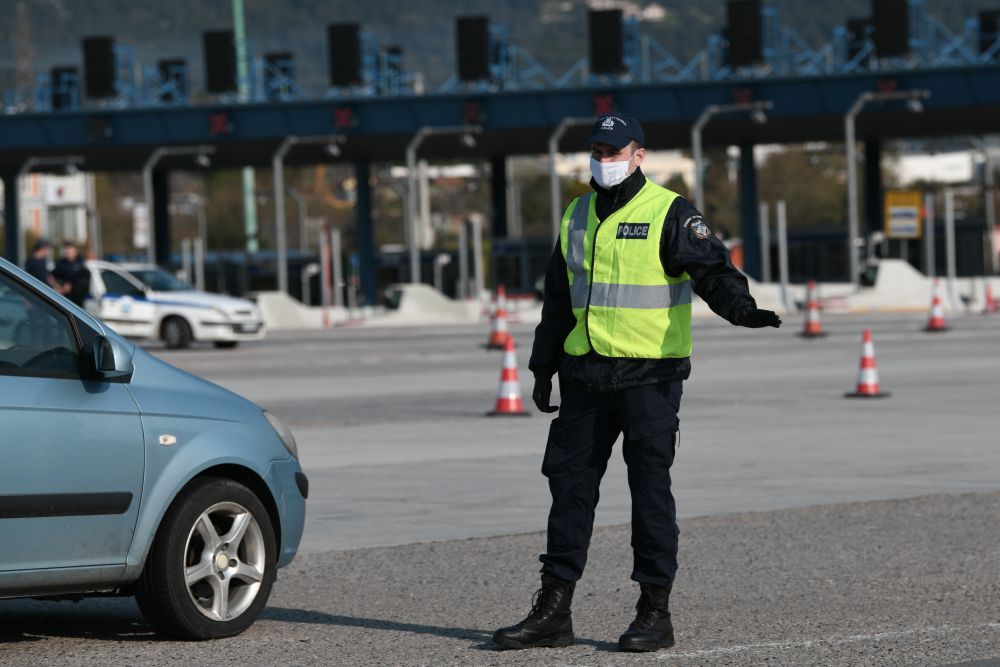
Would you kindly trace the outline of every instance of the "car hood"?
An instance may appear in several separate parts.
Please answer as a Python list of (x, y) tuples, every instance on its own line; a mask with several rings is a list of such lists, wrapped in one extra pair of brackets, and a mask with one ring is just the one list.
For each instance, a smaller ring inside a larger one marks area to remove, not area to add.
[(222, 421), (251, 423), (261, 418), (262, 407), (222, 387), (180, 369), (156, 357), (140, 348), (136, 348), (133, 358), (134, 374), (127, 386), (132, 394), (141, 413), (151, 415), (201, 418)]
[(152, 302), (165, 306), (174, 305), (184, 307), (209, 308), (220, 308), (228, 313), (239, 310), (256, 310), (254, 305), (250, 300), (192, 290), (190, 291), (173, 291), (169, 292), (153, 291), (148, 292), (148, 299)]

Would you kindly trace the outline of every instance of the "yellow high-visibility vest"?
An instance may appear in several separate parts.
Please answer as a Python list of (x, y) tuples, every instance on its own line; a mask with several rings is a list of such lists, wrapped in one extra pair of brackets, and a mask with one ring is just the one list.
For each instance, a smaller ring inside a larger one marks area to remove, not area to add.
[(573, 199), (563, 216), (561, 231), (561, 248), (567, 264), (572, 306), (577, 323), (565, 341), (564, 350), (568, 355), (581, 356), (592, 350), (605, 357), (650, 359), (683, 358), (691, 355), (691, 313), (692, 291), (690, 276), (684, 271), (674, 278), (665, 272), (660, 257), (661, 238), (666, 215), (677, 194), (647, 180), (645, 185), (629, 202), (602, 221), (598, 220), (595, 210), (596, 196), (592, 193)]

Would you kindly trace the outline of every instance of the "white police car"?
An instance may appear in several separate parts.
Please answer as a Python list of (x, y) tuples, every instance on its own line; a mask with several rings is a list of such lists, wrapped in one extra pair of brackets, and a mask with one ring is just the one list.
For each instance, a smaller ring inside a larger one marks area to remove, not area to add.
[(140, 339), (161, 339), (168, 348), (177, 349), (189, 346), (192, 341), (213, 342), (218, 348), (231, 348), (246, 340), (256, 340), (264, 337), (265, 329), (259, 309), (250, 301), (196, 290), (160, 267), (149, 264), (125, 263), (121, 264), (92, 260), (87, 262), (91, 275), (90, 296), (85, 304), (88, 312), (103, 320), (123, 336)]

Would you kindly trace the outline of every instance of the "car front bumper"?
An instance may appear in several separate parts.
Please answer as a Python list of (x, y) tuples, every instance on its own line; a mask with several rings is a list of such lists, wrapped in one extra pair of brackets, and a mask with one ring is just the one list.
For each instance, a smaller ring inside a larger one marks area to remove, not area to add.
[(280, 523), (281, 542), (279, 549), (277, 567), (283, 567), (289, 564), (295, 557), (303, 534), (306, 508), (306, 500), (303, 494), (303, 479), (306, 492), (308, 491), (308, 482), (297, 460), (290, 458), (281, 460), (272, 461), (267, 470), (267, 480), (275, 497)]
[(195, 337), (200, 340), (213, 341), (241, 341), (260, 340), (265, 336), (266, 330), (263, 322), (259, 320), (233, 321), (229, 322), (203, 321), (199, 323)]

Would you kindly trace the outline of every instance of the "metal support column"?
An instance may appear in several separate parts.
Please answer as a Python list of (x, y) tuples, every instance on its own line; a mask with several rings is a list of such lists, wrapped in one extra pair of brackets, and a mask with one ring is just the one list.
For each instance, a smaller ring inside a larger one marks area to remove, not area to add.
[(366, 305), (373, 306), (378, 302), (376, 291), (375, 276), (375, 264), (374, 235), (372, 213), (372, 195), (370, 181), (370, 160), (358, 160), (354, 162), (355, 178), (357, 182), (356, 199), (357, 250), (360, 263), (360, 273), (361, 291)]
[(5, 257), (11, 262), (20, 266), (22, 262), (20, 243), (18, 171), (9, 171), (0, 174), (3, 183), (4, 197), (5, 253)]
[(492, 259), (491, 263), (493, 284), (496, 285), (500, 282), (510, 282), (510, 276), (501, 276), (499, 264), (497, 260), (497, 241), (508, 237), (507, 219), (508, 215), (506, 189), (506, 161), (504, 157), (495, 157), (491, 160), (492, 234)]
[(741, 213), (743, 244), (744, 270), (748, 275), (757, 280), (761, 280), (759, 226), (758, 217), (758, 200), (757, 177), (754, 156), (754, 146), (750, 144), (741, 144), (740, 149), (740, 207)]
[[(869, 236), (873, 233), (883, 231), (884, 197), (881, 166), (882, 158), (882, 142), (877, 139), (865, 140), (865, 215), (866, 229)], [(868, 248), (869, 255), (875, 250)]]
[(556, 161), (559, 151), (559, 142), (567, 130), (572, 126), (593, 124), (597, 118), (591, 117), (569, 117), (563, 119), (549, 138), (548, 145), (549, 158), (548, 162), (550, 190), (550, 206), (553, 244), (559, 237), (564, 204), (561, 200), (561, 190), (559, 178), (556, 169)]
[(958, 301), (956, 293), (957, 269), (955, 223), (956, 214), (955, 209), (955, 192), (953, 188), (948, 188), (945, 192), (945, 199), (944, 203), (945, 211), (945, 255), (948, 297), (952, 308), (958, 308)]
[(933, 192), (926, 192), (924, 200), (925, 219), (924, 242), (924, 271), (925, 275), (932, 278), (936, 276), (936, 255), (935, 232), (935, 198)]
[(165, 170), (154, 170), (152, 174), (152, 186), (153, 206), (150, 215), (151, 227), (150, 234), (154, 240), (154, 257), (149, 260), (160, 266), (169, 266), (171, 255), (171, 236), (169, 206), (169, 172)]
[(769, 205), (766, 201), (759, 205), (759, 232), (761, 263), (761, 281), (765, 283), (771, 282), (772, 277), (771, 264), (770, 220), (769, 215)]
[(468, 260), (469, 256), (468, 243), (468, 227), (467, 222), (463, 220), (459, 226), (458, 231), (458, 253), (459, 276), (457, 292), (457, 298), (463, 301), (469, 297), (469, 273)]
[(475, 145), (474, 135), (481, 133), (482, 127), (474, 125), (438, 127), (424, 126), (420, 127), (408, 143), (406, 149), (406, 159), (408, 175), (408, 181), (406, 205), (406, 222), (409, 233), (408, 237), (410, 266), (409, 283), (421, 283), (421, 265), (420, 267), (421, 251), (417, 221), (419, 213), (419, 204), (417, 194), (417, 153), (424, 140), (430, 135), (455, 134), (462, 134), (467, 141), (463, 140), (464, 145), (471, 147)]
[(343, 308), (344, 280), (342, 246), (340, 229), (335, 227), (330, 229), (330, 250), (332, 270), (332, 296), (333, 305), (338, 308)]
[(784, 308), (790, 313), (793, 309), (792, 305), (793, 301), (790, 296), (790, 287), (788, 253), (787, 222), (787, 212), (785, 200), (779, 200), (776, 205), (776, 214), (779, 268), (779, 281), (781, 288), (781, 298)]

